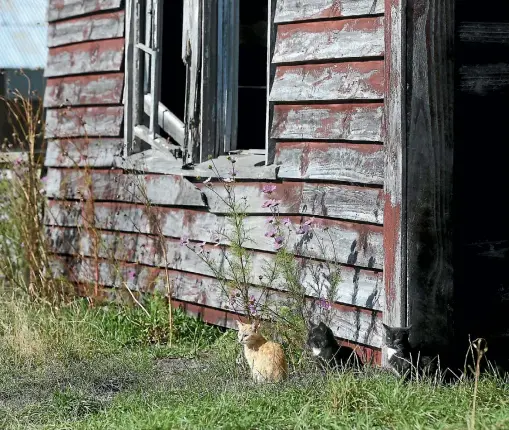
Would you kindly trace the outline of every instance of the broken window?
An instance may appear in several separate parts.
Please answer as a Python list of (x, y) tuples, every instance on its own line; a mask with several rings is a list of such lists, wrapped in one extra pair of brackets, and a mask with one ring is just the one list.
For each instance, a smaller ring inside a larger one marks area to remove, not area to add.
[(191, 166), (236, 150), (252, 150), (259, 154), (264, 154), (267, 140), (266, 110), (267, 102), (267, 1), (256, 5), (238, 0), (184, 0), (163, 4), (163, 0), (132, 0), (127, 2), (125, 124), (126, 156), (151, 149), (178, 161), (181, 166)]

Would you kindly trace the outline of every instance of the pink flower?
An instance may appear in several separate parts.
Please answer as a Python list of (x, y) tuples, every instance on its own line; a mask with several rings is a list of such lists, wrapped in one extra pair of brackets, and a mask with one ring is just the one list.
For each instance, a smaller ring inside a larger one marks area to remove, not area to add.
[(270, 184), (265, 184), (262, 189), (262, 192), (266, 194), (272, 194), (276, 189), (277, 188), (276, 185)]
[(15, 165), (20, 165), (22, 162), (23, 161), (21, 157), (17, 158), (14, 162)]
[(182, 237), (181, 237), (180, 241), (180, 245), (183, 246), (187, 246), (189, 244), (189, 240), (188, 236), (184, 236)]
[(269, 217), (271, 218), (267, 218), (266, 221), (267, 224), (274, 224), (276, 221), (275, 217)]
[(134, 270), (130, 270), (128, 273), (128, 279), (131, 280), (131, 281), (135, 279), (136, 275), (135, 271)]
[(282, 221), (282, 223), (286, 226), (290, 226), (291, 224), (291, 222), (289, 218), (284, 218)]
[(41, 182), (46, 183), (47, 179), (47, 176), (45, 176), (41, 178)]

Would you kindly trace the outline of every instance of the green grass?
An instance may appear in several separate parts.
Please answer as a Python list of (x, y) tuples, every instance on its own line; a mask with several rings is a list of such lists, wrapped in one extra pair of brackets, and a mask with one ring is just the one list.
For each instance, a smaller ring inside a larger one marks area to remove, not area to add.
[[(21, 298), (1, 300), (0, 308), (0, 429), (151, 429), (310, 429), (314, 428), (369, 429), (465, 429), (469, 427), (474, 382), (464, 381), (453, 386), (435, 386), (428, 382), (404, 384), (388, 374), (373, 369), (362, 375), (347, 373), (323, 376), (304, 367), (294, 372), (285, 383), (256, 386), (250, 381), (245, 365), (235, 363), (240, 350), (233, 333), (223, 333), (179, 312), (175, 316), (175, 345), (171, 348), (164, 344), (168, 334), (164, 302), (156, 300), (147, 303), (150, 317), (138, 308), (121, 308), (114, 305), (92, 309), (79, 302), (56, 310), (30, 305)], [(479, 383), (476, 429), (509, 429), (509, 389), (506, 382), (486, 375)]]

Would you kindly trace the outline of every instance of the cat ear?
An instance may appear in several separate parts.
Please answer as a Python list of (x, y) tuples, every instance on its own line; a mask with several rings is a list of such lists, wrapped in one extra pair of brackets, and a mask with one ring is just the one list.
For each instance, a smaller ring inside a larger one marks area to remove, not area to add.
[(309, 325), (310, 329), (314, 329), (317, 325), (311, 320), (309, 320)]
[(411, 330), (412, 326), (413, 325), (410, 325), (404, 328), (404, 330), (408, 332)]
[(240, 320), (236, 320), (237, 326), (239, 329), (242, 325), (242, 322)]
[(258, 321), (253, 321), (251, 325), (252, 330), (256, 332), (257, 332), (258, 329), (260, 325), (260, 322)]
[(327, 326), (323, 323), (325, 322), (321, 321), (318, 326), (319, 326), (321, 330), (326, 330), (327, 328)]
[(390, 327), (384, 323), (382, 323), (382, 324), (385, 329), (385, 330), (389, 331), (390, 329)]

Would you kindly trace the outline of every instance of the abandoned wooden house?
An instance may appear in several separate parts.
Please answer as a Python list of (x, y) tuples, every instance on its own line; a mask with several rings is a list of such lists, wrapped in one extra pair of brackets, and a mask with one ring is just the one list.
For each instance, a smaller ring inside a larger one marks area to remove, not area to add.
[[(174, 301), (214, 324), (230, 325), (235, 318), (208, 268), (178, 240), (184, 236), (213, 250), (213, 228), (224, 220), (225, 208), (203, 183), (210, 175), (209, 158), (225, 176), (229, 165), (225, 155), (236, 154), (236, 191), (249, 205), (246, 221), (253, 233), (253, 270), (256, 274), (261, 260), (274, 256), (274, 245), (264, 235), (268, 213), (263, 185), (277, 184), (273, 197), (280, 201), (278, 210), (296, 226), (313, 217), (314, 236), (308, 241), (290, 243), (300, 262), (327, 260), (334, 256), (320, 253), (316, 238), (330, 234), (343, 271), (337, 303), (333, 305), (333, 330), (339, 339), (361, 347), (379, 361), (382, 355), (382, 321), (394, 325), (412, 324), (414, 342), (447, 345), (468, 335), (507, 335), (508, 273), (506, 269), (509, 234), (509, 214), (503, 196), (509, 181), (506, 173), (507, 145), (501, 143), (508, 114), (509, 4), (494, 0), (482, 8), (471, 0), (207, 0), (81, 0), (49, 0), (49, 53), (46, 71), (47, 192), (51, 200), (48, 233), (59, 261), (75, 261), (73, 272), (79, 284), (98, 284), (105, 292), (118, 290), (123, 280), (133, 288), (147, 289), (163, 279), (165, 266), (153, 239), (156, 232), (140, 193), (134, 192), (133, 181), (142, 182), (151, 205), (159, 208), (160, 233), (165, 236), (170, 277), (175, 281)], [(93, 246), (99, 239), (113, 254), (121, 269), (115, 271), (107, 255)], [(84, 210), (94, 211), (94, 235), (78, 215)], [(91, 271), (81, 267), (97, 257), (101, 262)], [(213, 180), (211, 187), (220, 193), (220, 184)]]

